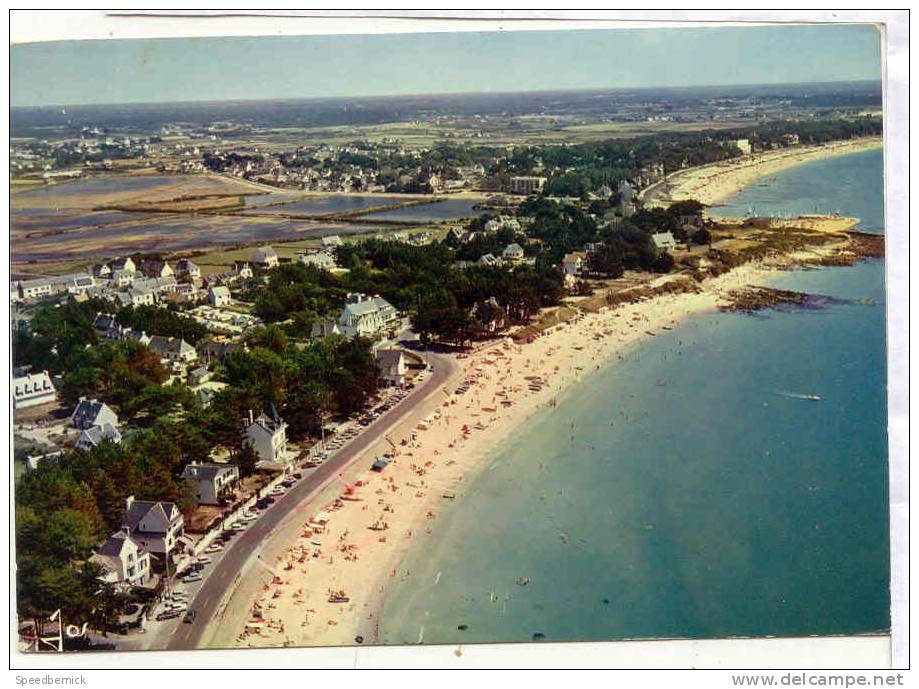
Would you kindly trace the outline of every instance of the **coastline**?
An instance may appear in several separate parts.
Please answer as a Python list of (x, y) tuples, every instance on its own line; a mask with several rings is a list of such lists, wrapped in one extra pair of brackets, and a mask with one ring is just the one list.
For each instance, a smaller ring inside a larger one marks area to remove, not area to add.
[[(350, 499), (335, 501), (343, 495), (343, 485), (333, 485), (284, 528), (277, 531), (264, 545), (260, 558), (275, 570), (270, 576), (254, 576), (225, 602), (223, 619), (207, 645), (213, 647), (328, 646), (375, 642), (389, 585), (395, 578), (408, 579), (412, 575), (400, 566), (414, 539), (437, 535), (437, 509), (447, 494), (461, 500), (462, 489), (485, 468), (494, 447), (573, 386), (589, 371), (614, 360), (614, 356), (688, 317), (715, 309), (725, 302), (727, 292), (763, 282), (798, 263), (833, 254), (845, 243), (837, 243), (744, 265), (718, 277), (705, 280), (699, 291), (660, 295), (652, 299), (584, 315), (580, 320), (555, 327), (530, 345), (517, 346), (505, 338), (484, 344), (467, 358), (458, 360), (459, 370), (445, 385), (445, 398), (401, 423), (390, 435), (400, 454), (381, 474), (369, 471), (374, 457), (391, 448), (384, 438), (370, 448), (342, 479), (350, 483), (362, 482)], [(262, 609), (264, 622), (246, 628), (254, 602)], [(319, 534), (309, 521), (324, 510), (329, 518)], [(462, 380), (476, 380), (464, 395), (450, 394)], [(330, 591), (344, 591), (348, 602), (329, 602)], [(537, 375), (546, 383), (534, 391), (529, 378)], [(384, 521), (389, 527), (382, 532), (369, 528)]]
[(674, 173), (643, 191), (639, 196), (647, 205), (664, 205), (677, 201), (695, 199), (708, 206), (720, 204), (761, 177), (814, 161), (869, 150), (883, 145), (883, 137), (866, 137), (812, 146), (797, 147), (754, 154), (716, 163), (686, 169)]

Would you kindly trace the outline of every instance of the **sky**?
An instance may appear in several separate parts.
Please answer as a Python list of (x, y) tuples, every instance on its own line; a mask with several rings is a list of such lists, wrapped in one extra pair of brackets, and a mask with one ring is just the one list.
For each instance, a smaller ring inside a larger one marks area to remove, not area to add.
[(881, 79), (880, 32), (871, 25), (833, 25), (753, 26), (551, 31), (470, 32), (329, 36), (73, 41), (13, 45), (10, 52), (11, 106), (335, 97), (440, 93), (495, 92), (838, 81)]

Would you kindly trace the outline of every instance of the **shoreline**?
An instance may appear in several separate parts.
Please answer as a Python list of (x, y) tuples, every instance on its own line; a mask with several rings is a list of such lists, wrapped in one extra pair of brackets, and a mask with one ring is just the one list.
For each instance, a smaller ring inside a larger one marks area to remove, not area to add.
[[(404, 421), (389, 434), (400, 454), (381, 474), (368, 470), (375, 456), (391, 448), (385, 439), (378, 440), (342, 479), (348, 483), (363, 483), (344, 501), (342, 485), (333, 485), (303, 513), (265, 542), (261, 553), (276, 571), (270, 578), (250, 575), (251, 581), (228, 599), (223, 610), (232, 610), (231, 618), (243, 619), (257, 602), (263, 613), (264, 623), (234, 625), (228, 618), (212, 636), (210, 647), (332, 646), (376, 642), (391, 582), (412, 577), (403, 567), (405, 556), (418, 539), (437, 534), (437, 509), (447, 494), (461, 500), (463, 489), (485, 470), (496, 446), (522, 427), (534, 414), (552, 404), (590, 371), (615, 362), (614, 357), (678, 322), (723, 305), (728, 292), (763, 281), (800, 263), (834, 253), (844, 243), (834, 243), (742, 266), (700, 284), (700, 291), (660, 295), (653, 298), (585, 314), (579, 319), (553, 328), (530, 345), (515, 345), (507, 338), (487, 342), (459, 362), (459, 370), (444, 387), (451, 392), (461, 379), (476, 381), (464, 395), (446, 394), (419, 425), (423, 411)], [(321, 511), (329, 518), (319, 534), (310, 522)], [(330, 591), (344, 591), (348, 602), (329, 602)], [(539, 376), (545, 384), (532, 387), (532, 376)], [(385, 520), (386, 531), (371, 530)]]
[(695, 199), (708, 206), (718, 205), (762, 177), (814, 161), (861, 152), (883, 146), (883, 137), (864, 137), (812, 146), (796, 147), (754, 154), (675, 172), (643, 191), (639, 197), (648, 205), (663, 205), (682, 200)]

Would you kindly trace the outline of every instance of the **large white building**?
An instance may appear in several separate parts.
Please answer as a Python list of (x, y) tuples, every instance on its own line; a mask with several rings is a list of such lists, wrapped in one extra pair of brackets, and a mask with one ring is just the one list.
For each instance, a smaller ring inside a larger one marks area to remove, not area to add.
[(122, 529), (148, 551), (164, 559), (176, 547), (178, 539), (184, 532), (184, 518), (175, 504), (170, 502), (135, 500), (133, 495), (126, 498), (125, 512), (122, 522)]
[(101, 577), (102, 581), (113, 584), (120, 588), (127, 588), (146, 585), (150, 578), (150, 555), (141, 544), (130, 536), (127, 529), (114, 533), (91, 557), (89, 561), (102, 567), (104, 571)]
[(216, 505), (220, 504), (221, 498), (229, 497), (239, 480), (239, 470), (237, 466), (233, 465), (213, 463), (198, 463), (192, 462), (185, 467), (181, 477), (191, 485), (195, 493), (197, 504)]
[(278, 463), (286, 461), (287, 455), (287, 437), (286, 433), (287, 425), (283, 420), (276, 416), (269, 416), (263, 413), (253, 419), (250, 411), (250, 419), (244, 430), (245, 435), (244, 442), (251, 447), (260, 459)]
[(395, 308), (384, 299), (376, 295), (372, 297), (366, 295), (353, 293), (348, 295), (347, 300), (339, 316), (338, 325), (341, 332), (345, 337), (352, 338), (358, 336), (371, 338), (385, 328), (398, 320), (398, 314)]
[(11, 382), (11, 391), (14, 409), (21, 409), (56, 401), (56, 391), (47, 370), (39, 373), (31, 373), (24, 376), (14, 377)]

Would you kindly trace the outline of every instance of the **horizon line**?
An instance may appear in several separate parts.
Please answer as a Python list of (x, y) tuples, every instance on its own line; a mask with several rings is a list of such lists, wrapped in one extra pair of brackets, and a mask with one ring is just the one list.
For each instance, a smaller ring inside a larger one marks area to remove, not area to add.
[(623, 87), (594, 87), (588, 88), (505, 91), (461, 91), (398, 93), (367, 95), (275, 97), (259, 98), (230, 98), (206, 100), (160, 101), (133, 101), (82, 103), (54, 103), (35, 105), (10, 105), (10, 110), (120, 106), (181, 105), (199, 105), (231, 103), (284, 102), (311, 101), (328, 101), (358, 99), (414, 98), (421, 97), (504, 95), (584, 93), (600, 92), (704, 89), (727, 88), (825, 85), (834, 84), (883, 84), (883, 78), (873, 79), (869, 78), (794, 82), (771, 82), (716, 84), (641, 86)]

